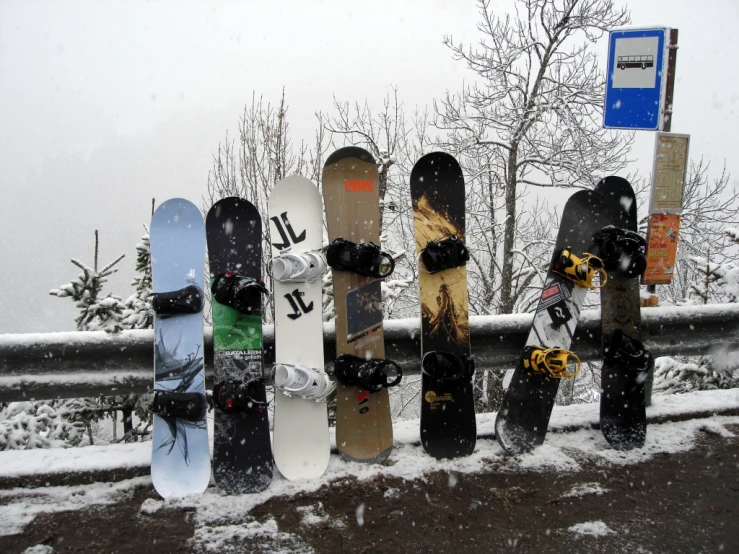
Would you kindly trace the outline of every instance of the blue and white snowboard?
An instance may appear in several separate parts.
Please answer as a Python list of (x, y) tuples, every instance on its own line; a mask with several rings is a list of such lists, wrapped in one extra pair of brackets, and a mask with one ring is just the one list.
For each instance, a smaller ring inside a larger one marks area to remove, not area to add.
[[(167, 293), (177, 291), (189, 286), (203, 288), (205, 245), (205, 229), (202, 216), (198, 208), (187, 200), (176, 198), (162, 203), (152, 217), (150, 233), (153, 293)], [(151, 476), (156, 490), (164, 499), (202, 493), (206, 489), (210, 479), (210, 459), (206, 418), (204, 412), (201, 421), (190, 421), (177, 417), (154, 414)], [(154, 319), (155, 341), (155, 391), (205, 394), (205, 380), (203, 354), (203, 316), (201, 312), (162, 316), (157, 314)]]

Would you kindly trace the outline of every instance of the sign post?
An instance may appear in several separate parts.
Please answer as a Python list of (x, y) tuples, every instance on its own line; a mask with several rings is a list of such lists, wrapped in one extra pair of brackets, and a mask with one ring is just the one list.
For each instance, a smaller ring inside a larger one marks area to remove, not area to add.
[(657, 133), (655, 142), (654, 165), (652, 175), (652, 185), (649, 211), (650, 215), (647, 237), (647, 268), (642, 279), (642, 283), (651, 286), (662, 284), (670, 284), (673, 278), (677, 255), (677, 247), (688, 159), (689, 135), (665, 133)]
[[(616, 29), (610, 32), (606, 89), (604, 99), (603, 128), (656, 131), (671, 131), (678, 34), (678, 30), (665, 27)], [(647, 266), (643, 279), (649, 293), (655, 293), (655, 284), (669, 284), (674, 273), (688, 148), (688, 136), (658, 133), (655, 149), (655, 161), (648, 233)], [(651, 405), (652, 371), (645, 382), (645, 398), (647, 406)]]
[(672, 35), (669, 28), (635, 28), (611, 31), (609, 39), (609, 51), (607, 81), (605, 95), (603, 128), (659, 131), (664, 129), (665, 121), (671, 114), (666, 114), (666, 106), (671, 111), (671, 98), (668, 106), (666, 100), (666, 93), (668, 86), (668, 62)]

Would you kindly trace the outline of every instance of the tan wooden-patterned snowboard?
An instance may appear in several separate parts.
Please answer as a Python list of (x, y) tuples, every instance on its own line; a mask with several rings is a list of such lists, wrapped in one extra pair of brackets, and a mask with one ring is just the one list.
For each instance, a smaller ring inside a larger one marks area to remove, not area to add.
[[(323, 194), (329, 241), (340, 237), (355, 243), (370, 242), (380, 245), (378, 170), (372, 154), (358, 147), (347, 147), (335, 151), (326, 161), (323, 172)], [(356, 386), (347, 386), (337, 383), (337, 408), (336, 441), (340, 455), (344, 460), (371, 463), (384, 462), (391, 454), (393, 437), (388, 390), (384, 387), (378, 392), (370, 393)], [(336, 340), (337, 356), (348, 354), (364, 358), (385, 358), (382, 315), (381, 280), (363, 276), (351, 272), (333, 270), (333, 285), (336, 316)]]

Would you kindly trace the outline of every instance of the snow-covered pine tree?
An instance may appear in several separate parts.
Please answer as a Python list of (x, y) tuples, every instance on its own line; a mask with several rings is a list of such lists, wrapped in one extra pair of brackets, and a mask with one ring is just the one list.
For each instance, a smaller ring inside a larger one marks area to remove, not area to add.
[(697, 358), (680, 356), (672, 357), (665, 356), (656, 359), (655, 363), (653, 393), (658, 394), (675, 394), (703, 390), (729, 389), (739, 387), (739, 373), (736, 369), (736, 360), (731, 365), (725, 355), (719, 360), (715, 360), (713, 356), (701, 357)]
[[(698, 390), (708, 390), (734, 388), (739, 387), (739, 362), (730, 356), (719, 354), (710, 356), (692, 357), (679, 356), (671, 357), (660, 357), (655, 360), (654, 383), (653, 390), (655, 394), (670, 394), (683, 393)], [(703, 304), (714, 302), (725, 302), (734, 303), (739, 302), (739, 264), (733, 261), (718, 263), (710, 261), (710, 249), (705, 257), (694, 256), (688, 257), (698, 274), (697, 279), (690, 285), (689, 294), (694, 297), (693, 302)], [(739, 229), (731, 227), (725, 230), (725, 235), (731, 243), (739, 244)]]
[(45, 401), (36, 402), (16, 402), (10, 403), (0, 413), (0, 450), (20, 450), (66, 446), (77, 446), (82, 442), (84, 435), (78, 426), (64, 418), (54, 406), (53, 402)]
[(150, 245), (149, 229), (144, 225), (145, 232), (140, 241), (136, 246), (137, 255), (135, 268), (138, 274), (131, 283), (135, 288), (135, 292), (126, 299), (122, 323), (123, 329), (149, 329), (153, 327), (153, 309), (151, 304), (152, 284)]
[[(104, 284), (109, 276), (118, 271), (113, 267), (122, 260), (125, 255), (120, 256), (98, 271), (99, 233), (95, 230), (94, 264), (93, 268), (73, 258), (71, 262), (83, 272), (70, 283), (57, 289), (52, 289), (49, 294), (62, 298), (71, 298), (80, 310), (79, 316), (75, 320), (78, 331), (105, 331), (111, 333), (119, 332), (124, 328), (123, 319), (125, 307), (120, 297), (110, 294), (100, 299)], [(75, 428), (76, 434), (70, 437), (69, 444), (74, 446), (84, 442), (84, 436), (87, 435), (90, 444), (93, 444), (92, 423), (114, 412), (116, 403), (114, 397), (69, 398), (62, 401), (41, 402), (33, 404), (47, 405), (57, 411), (64, 420)]]
[(690, 257), (698, 274), (698, 280), (692, 284), (689, 290), (690, 295), (698, 298), (698, 303), (707, 304), (712, 300), (714, 286), (720, 277), (720, 265), (710, 261), (710, 247), (705, 258), (696, 256)]
[[(691, 285), (689, 293), (699, 298), (702, 303), (707, 303), (712, 299), (719, 302), (739, 303), (739, 263), (733, 260), (725, 261), (721, 263), (712, 262), (710, 258), (710, 249), (705, 257), (693, 256), (689, 258), (698, 274), (698, 280)], [(739, 229), (729, 227), (725, 231), (725, 235), (730, 243), (739, 244)]]
[(71, 262), (82, 270), (81, 274), (69, 284), (64, 285), (57, 289), (52, 289), (49, 294), (62, 298), (68, 297), (77, 302), (76, 307), (80, 309), (80, 314), (75, 320), (78, 331), (96, 331), (117, 332), (123, 329), (122, 320), (125, 307), (120, 297), (110, 294), (100, 300), (103, 285), (109, 276), (118, 271), (113, 267), (124, 258), (125, 253), (98, 271), (98, 256), (99, 240), (98, 231), (95, 229), (95, 245), (94, 264), (92, 268), (73, 258)]

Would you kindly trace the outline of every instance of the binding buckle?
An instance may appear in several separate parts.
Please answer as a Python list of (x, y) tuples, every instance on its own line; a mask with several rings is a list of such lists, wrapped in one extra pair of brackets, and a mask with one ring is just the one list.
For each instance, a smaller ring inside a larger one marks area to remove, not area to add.
[(371, 242), (355, 243), (341, 238), (337, 238), (329, 244), (326, 254), (327, 263), (332, 269), (353, 272), (360, 275), (377, 278), (386, 278), (394, 271), (395, 262), (390, 254), (381, 250), (379, 246)]
[[(563, 378), (573, 378), (580, 370), (581, 366), (581, 362), (579, 358), (574, 352), (558, 347), (544, 348), (537, 346), (526, 346), (523, 353), (523, 364), (525, 369), (530, 372), (546, 375), (547, 379), (552, 378), (562, 379)], [(569, 355), (576, 360), (576, 370), (571, 374), (567, 369)]]
[(229, 380), (216, 384), (213, 389), (213, 398), (216, 405), (226, 413), (232, 413), (249, 411), (253, 411), (261, 413), (270, 403), (255, 400), (248, 392), (251, 387), (260, 384), (264, 384), (264, 379), (260, 378), (258, 379), (253, 379), (245, 383), (239, 381)]
[[(344, 353), (335, 360), (334, 371), (337, 380), (344, 386), (357, 386), (371, 393), (377, 392), (384, 388), (396, 386), (402, 380), (402, 370), (398, 364), (390, 360), (373, 358), (367, 359)], [(388, 381), (387, 371), (390, 367), (396, 371), (396, 377), (392, 382)]]
[(644, 273), (647, 264), (646, 253), (647, 244), (645, 239), (636, 232), (610, 225), (598, 231), (594, 236), (594, 242), (597, 254), (602, 258), (606, 271), (616, 272), (627, 277), (635, 277)]
[(152, 306), (155, 314), (164, 317), (183, 314), (193, 314), (201, 312), (203, 308), (203, 297), (202, 290), (198, 287), (194, 285), (190, 285), (177, 291), (153, 293)]
[(464, 265), (469, 261), (470, 257), (468, 249), (455, 234), (439, 241), (428, 241), (426, 247), (418, 254), (419, 265), (419, 269), (428, 273), (433, 274), (448, 269)]
[(326, 260), (322, 254), (318, 252), (307, 252), (303, 253), (284, 253), (271, 259), (268, 267), (271, 275), (276, 281), (285, 283), (311, 282), (317, 280), (326, 271), (327, 265)]
[(263, 281), (248, 277), (241, 276), (229, 269), (227, 272), (217, 275), (211, 287), (214, 299), (221, 304), (230, 306), (243, 313), (249, 313), (253, 311), (255, 303), (258, 307), (261, 303), (261, 294), (270, 294)]
[(207, 403), (204, 394), (195, 392), (177, 392), (165, 390), (155, 390), (147, 407), (151, 413), (157, 414), (163, 417), (174, 417), (193, 422), (199, 422), (205, 419), (207, 408)]
[(295, 364), (278, 364), (273, 368), (272, 377), (272, 381), (286, 396), (291, 397), (296, 395), (308, 400), (314, 400), (318, 402), (324, 401), (335, 389), (335, 384), (323, 370), (307, 367)]
[(434, 379), (442, 381), (467, 381), (471, 380), (475, 370), (474, 360), (468, 356), (461, 356), (449, 352), (437, 351), (430, 351), (425, 354), (422, 359), (422, 372), (426, 375)]
[(627, 369), (634, 372), (647, 372), (654, 366), (654, 360), (650, 351), (646, 349), (642, 342), (626, 334), (620, 329), (615, 329), (605, 337), (604, 344), (604, 360), (607, 365), (616, 365)]
[[(602, 288), (607, 282), (607, 276), (601, 259), (594, 255), (586, 252), (582, 258), (576, 255), (572, 251), (572, 247), (569, 246), (556, 253), (553, 259), (551, 269), (553, 272), (566, 278), (574, 283), (578, 286), (585, 288), (596, 289)], [(600, 277), (598, 285), (592, 284), (596, 274)]]

